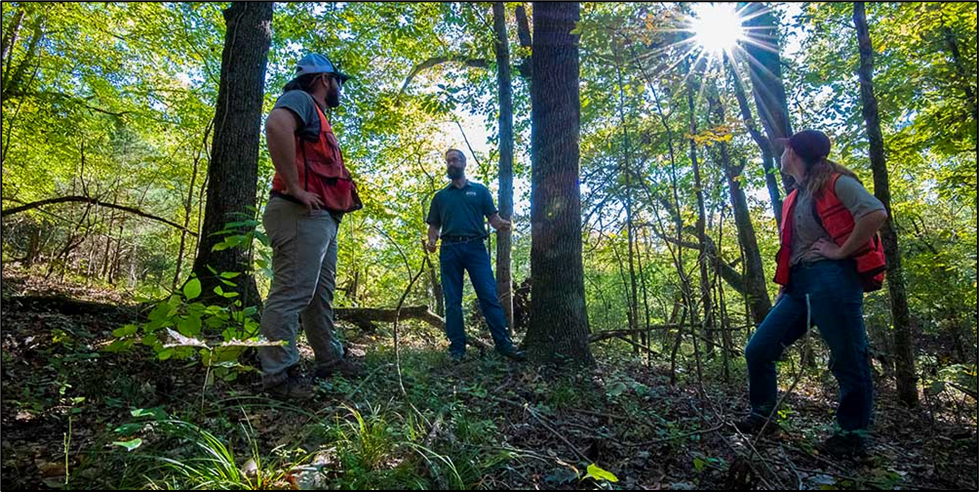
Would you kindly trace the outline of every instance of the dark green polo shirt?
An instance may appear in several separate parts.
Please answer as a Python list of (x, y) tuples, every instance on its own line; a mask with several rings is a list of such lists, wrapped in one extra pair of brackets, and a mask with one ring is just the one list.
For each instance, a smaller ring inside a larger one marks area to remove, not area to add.
[(487, 237), (484, 217), (489, 217), (498, 212), (488, 189), (483, 185), (469, 181), (462, 189), (458, 188), (451, 183), (443, 189), (437, 192), (432, 200), (426, 223), (441, 227), (441, 237), (453, 236), (462, 237)]

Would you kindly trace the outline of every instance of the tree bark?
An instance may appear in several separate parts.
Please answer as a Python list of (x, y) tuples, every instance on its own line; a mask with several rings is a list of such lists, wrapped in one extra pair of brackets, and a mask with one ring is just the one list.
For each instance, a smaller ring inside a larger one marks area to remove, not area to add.
[[(745, 166), (744, 160), (740, 166), (732, 166), (730, 153), (726, 143), (722, 142), (719, 145), (720, 162), (728, 185), (739, 243), (745, 258), (745, 273), (743, 277), (746, 294), (749, 298), (749, 304), (753, 322), (759, 326), (771, 308), (762, 261), (744, 190), (741, 185), (741, 174)], [(715, 88), (715, 96), (709, 99), (716, 124), (722, 124), (725, 120), (725, 111)]]
[(637, 329), (639, 324), (638, 307), (638, 292), (634, 254), (634, 231), (631, 175), (632, 171), (632, 161), (630, 140), (628, 130), (628, 125), (625, 112), (625, 101), (624, 86), (620, 64), (616, 62), (619, 98), (619, 113), (623, 134), (623, 159), (620, 173), (623, 177), (624, 183), (624, 199), (623, 203), (626, 213), (629, 277), (628, 318), (629, 328), (636, 331), (633, 339), (638, 354), (639, 333)]
[(257, 189), (257, 170), (265, 76), (270, 43), (273, 2), (235, 2), (223, 12), (227, 25), (212, 144), (213, 154), (208, 168), (207, 195), (200, 245), (193, 269), (202, 284), (205, 294), (209, 294), (215, 286), (221, 285), (216, 275), (211, 272), (243, 272), (236, 288), (228, 288), (241, 294), (244, 305), (260, 302), (254, 278), (248, 247), (230, 248), (220, 251), (211, 250), (225, 238), (214, 233), (225, 229), (227, 223), (254, 217)]
[(873, 173), (875, 196), (883, 203), (889, 217), (880, 231), (887, 262), (887, 282), (890, 299), (894, 339), (897, 390), (900, 400), (907, 405), (914, 407), (918, 405), (919, 400), (917, 391), (914, 352), (906, 287), (902, 269), (898, 242), (890, 200), (889, 179), (887, 170), (877, 102), (873, 87), (873, 51), (863, 2), (854, 2), (853, 20), (857, 31), (860, 59), (858, 74), (860, 83), (862, 110), (869, 140), (871, 166)]
[(542, 362), (570, 361), (590, 365), (594, 363), (588, 342), (589, 327), (585, 303), (579, 173), (579, 134), (580, 116), (578, 35), (571, 33), (579, 19), (579, 4), (575, 2), (534, 2), (533, 64), (531, 90), (532, 114), (532, 189), (531, 206), (532, 236), (531, 266), (533, 279), (531, 300), (532, 318), (525, 342), (533, 359)]
[(751, 110), (745, 94), (741, 78), (734, 64), (726, 55), (725, 60), (739, 106), (742, 118), (751, 136), (761, 151), (763, 168), (765, 173), (766, 183), (770, 198), (773, 212), (778, 226), (781, 227), (782, 213), (782, 200), (777, 178), (779, 166), (775, 162), (776, 156), (770, 140), (759, 131), (753, 118)]
[[(707, 348), (708, 354), (713, 352), (714, 344), (712, 332), (713, 324), (712, 298), (709, 286), (709, 279), (707, 263), (708, 259), (706, 251), (706, 213), (702, 181), (695, 140), (691, 137), (689, 140), (690, 156), (694, 177), (694, 183), (698, 212), (696, 224), (696, 233), (699, 240), (699, 248), (698, 263), (700, 274), (701, 304), (704, 314), (702, 331), (706, 333)], [(690, 136), (696, 135), (698, 131), (696, 123), (695, 107), (693, 95), (693, 83), (691, 77), (687, 84), (687, 100), (689, 108), (689, 124)]]
[[(749, 62), (749, 74), (753, 90), (753, 95), (759, 114), (772, 148), (773, 156), (777, 160), (785, 148), (776, 139), (790, 137), (792, 132), (781, 68), (776, 20), (767, 4), (759, 2), (750, 2), (745, 5), (743, 15), (750, 42), (743, 43)], [(786, 175), (782, 175), (783, 186), (788, 190), (792, 178)]]
[[(495, 47), (496, 51), (497, 73), (499, 96), (499, 186), (498, 197), (500, 216), (508, 220), (512, 219), (513, 209), (513, 158), (514, 154), (513, 101), (510, 66), (509, 45), (506, 24), (505, 6), (503, 2), (494, 2), (493, 9), (494, 27), (497, 41)], [(497, 262), (496, 275), (498, 295), (503, 306), (509, 329), (513, 331), (513, 310), (511, 254), (512, 246), (512, 230), (498, 231), (497, 238)]]

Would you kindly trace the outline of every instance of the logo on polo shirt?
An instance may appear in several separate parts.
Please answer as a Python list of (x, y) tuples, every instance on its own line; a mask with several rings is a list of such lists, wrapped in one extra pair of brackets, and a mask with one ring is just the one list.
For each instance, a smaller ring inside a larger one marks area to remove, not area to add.
[(467, 191), (466, 194), (468, 196), (473, 197), (477, 196), (477, 192), (473, 191)]

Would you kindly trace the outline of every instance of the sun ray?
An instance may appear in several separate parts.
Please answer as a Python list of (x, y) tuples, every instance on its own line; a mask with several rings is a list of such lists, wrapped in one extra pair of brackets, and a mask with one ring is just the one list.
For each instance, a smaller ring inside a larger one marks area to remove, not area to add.
[(698, 3), (693, 6), (693, 14), (688, 23), (690, 32), (692, 32), (698, 45), (712, 57), (717, 56), (724, 52), (732, 50), (738, 43), (745, 38), (745, 32), (742, 26), (743, 21), (740, 17), (736, 5), (728, 3)]

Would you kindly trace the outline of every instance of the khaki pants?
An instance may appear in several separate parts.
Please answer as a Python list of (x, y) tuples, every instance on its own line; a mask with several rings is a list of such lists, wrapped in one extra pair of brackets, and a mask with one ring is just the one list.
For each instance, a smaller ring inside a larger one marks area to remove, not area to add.
[(291, 202), (280, 197), (273, 197), (268, 203), (262, 220), (273, 250), (273, 278), (270, 293), (264, 307), (261, 322), (262, 334), (270, 341), (287, 341), (285, 346), (261, 347), (259, 352), (263, 371), (263, 384), (267, 387), (278, 384), (286, 379), (288, 369), (297, 364), (300, 358), (296, 344), (300, 320), (315, 354), (316, 367), (329, 367), (343, 359), (343, 349), (334, 332), (334, 315), (332, 307), (334, 296), (338, 246), (337, 241), (338, 221), (326, 210), (309, 211), (305, 206)]

